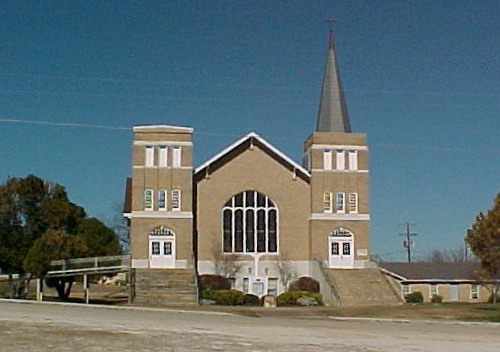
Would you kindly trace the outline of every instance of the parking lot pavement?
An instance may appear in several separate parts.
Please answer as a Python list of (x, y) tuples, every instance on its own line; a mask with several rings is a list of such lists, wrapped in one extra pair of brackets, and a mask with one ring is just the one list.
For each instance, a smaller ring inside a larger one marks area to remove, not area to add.
[(188, 351), (352, 351), (430, 351), (455, 352), (477, 350), (482, 352), (497, 351), (500, 344), (500, 325), (490, 324), (444, 324), (425, 322), (395, 322), (391, 321), (314, 319), (269, 316), (260, 318), (202, 312), (154, 309), (112, 309), (105, 307), (77, 305), (58, 305), (43, 303), (16, 303), (0, 300), (0, 345), (2, 351)]

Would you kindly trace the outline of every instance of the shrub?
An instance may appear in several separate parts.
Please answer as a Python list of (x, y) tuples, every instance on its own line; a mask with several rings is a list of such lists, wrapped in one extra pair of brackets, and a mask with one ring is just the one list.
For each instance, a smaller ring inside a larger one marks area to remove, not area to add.
[(229, 279), (219, 275), (210, 275), (206, 274), (208, 275), (201, 275), (199, 278), (199, 286), (201, 291), (206, 290), (230, 290), (231, 288), (231, 283)]
[(219, 305), (242, 305), (244, 301), (244, 295), (242, 291), (234, 290), (203, 290), (201, 293), (201, 299), (207, 299), (215, 301)]
[(439, 295), (435, 294), (431, 297), (431, 303), (440, 303), (438, 304), (442, 303), (443, 299), (443, 297)]
[(408, 294), (404, 296), (406, 303), (423, 303), (423, 296), (421, 292), (417, 291)]
[(319, 282), (312, 278), (310, 277), (304, 276), (299, 278), (290, 284), (289, 289), (289, 291), (304, 291), (318, 293), (320, 292), (320, 287)]
[(243, 305), (254, 306), (260, 306), (261, 304), (259, 297), (255, 295), (251, 294), (245, 294), (243, 298)]
[(309, 292), (305, 291), (293, 291), (280, 294), (277, 298), (277, 302), (278, 306), (294, 306), (298, 305), (297, 300), (302, 297), (309, 297), (315, 300), (319, 305), (323, 305), (322, 296), (320, 293)]

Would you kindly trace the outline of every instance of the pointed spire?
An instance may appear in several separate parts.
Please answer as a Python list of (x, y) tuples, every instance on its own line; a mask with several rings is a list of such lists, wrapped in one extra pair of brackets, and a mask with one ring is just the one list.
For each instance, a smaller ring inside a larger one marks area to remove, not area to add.
[(319, 107), (316, 131), (321, 132), (336, 132), (351, 133), (351, 128), (342, 84), (336, 59), (332, 25), (335, 21), (332, 17), (327, 20), (330, 25), (327, 60), (324, 75)]

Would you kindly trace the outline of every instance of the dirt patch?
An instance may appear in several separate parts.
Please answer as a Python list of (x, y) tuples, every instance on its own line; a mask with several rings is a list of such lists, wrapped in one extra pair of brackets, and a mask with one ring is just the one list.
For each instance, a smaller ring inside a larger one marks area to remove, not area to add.
[[(332, 317), (350, 317), (419, 320), (427, 320), (431, 319), (448, 320), (483, 321), (500, 322), (500, 304), (495, 305), (489, 304), (455, 304), (446, 303), (442, 304), (403, 304), (398, 306), (386, 307), (347, 307), (343, 308), (333, 307), (283, 307), (271, 308), (240, 306), (233, 307), (227, 306), (168, 307), (185, 310), (193, 310), (225, 312), (251, 317), (265, 317), (270, 316), (319, 318)], [(90, 290), (90, 303), (109, 305), (128, 305), (128, 288), (124, 286), (119, 286), (92, 284)], [(75, 283), (70, 298), (70, 302), (84, 302), (84, 291), (81, 283)], [(57, 296), (55, 290), (46, 287), (44, 291), (44, 298), (48, 301), (57, 301)], [(0, 282), (0, 295), (7, 292), (7, 282)], [(34, 299), (35, 287), (33, 281), (27, 298)]]

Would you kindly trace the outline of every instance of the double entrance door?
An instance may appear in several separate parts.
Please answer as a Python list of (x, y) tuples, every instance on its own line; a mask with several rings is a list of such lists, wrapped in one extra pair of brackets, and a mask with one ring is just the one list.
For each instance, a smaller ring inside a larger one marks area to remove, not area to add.
[(353, 250), (354, 247), (353, 242), (353, 236), (329, 236), (329, 264), (330, 268), (352, 268), (354, 263), (354, 259)]
[(157, 234), (154, 235), (152, 234), (149, 235), (149, 266), (152, 268), (174, 268), (176, 256), (175, 255), (175, 237), (172, 232), (167, 233), (169, 234), (164, 233), (159, 235)]

